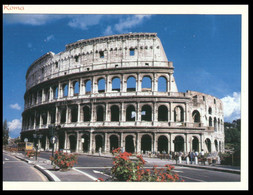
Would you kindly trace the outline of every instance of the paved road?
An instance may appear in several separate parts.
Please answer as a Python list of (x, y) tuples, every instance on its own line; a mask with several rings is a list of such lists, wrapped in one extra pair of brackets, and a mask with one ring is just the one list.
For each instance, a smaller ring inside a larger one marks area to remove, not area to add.
[(46, 177), (39, 171), (32, 166), (12, 156), (7, 154), (3, 154), (3, 181), (44, 181), (48, 181)]
[[(218, 171), (194, 168), (191, 167), (175, 166), (175, 172), (177, 172), (180, 177), (181, 178), (185, 180), (185, 182), (229, 182), (240, 181), (240, 174), (229, 173)], [(92, 177), (97, 178), (102, 177), (100, 178), (106, 179), (110, 178), (110, 170), (112, 166), (113, 159), (112, 158), (96, 157), (84, 155), (79, 155), (78, 158), (78, 164), (73, 167), (79, 171), (89, 175)], [(48, 159), (51, 154), (52, 153), (46, 152), (41, 152), (40, 157)], [(153, 165), (148, 163), (144, 166), (152, 169)], [(163, 162), (158, 159), (157, 160), (156, 164), (160, 167), (159, 162)]]

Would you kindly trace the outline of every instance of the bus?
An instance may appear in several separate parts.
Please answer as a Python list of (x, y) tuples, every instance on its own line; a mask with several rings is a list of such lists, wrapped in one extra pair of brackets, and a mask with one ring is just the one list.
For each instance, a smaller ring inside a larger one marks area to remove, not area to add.
[(18, 144), (18, 151), (34, 150), (33, 149), (33, 143), (31, 142), (21, 142), (19, 143)]

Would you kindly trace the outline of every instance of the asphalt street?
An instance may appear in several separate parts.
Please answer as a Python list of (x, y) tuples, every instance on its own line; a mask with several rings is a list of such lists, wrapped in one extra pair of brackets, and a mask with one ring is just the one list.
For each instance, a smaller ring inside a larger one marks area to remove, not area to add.
[[(240, 174), (230, 173), (218, 171), (188, 167), (184, 167), (176, 164), (175, 168), (175, 172), (177, 172), (180, 178), (184, 179), (186, 183), (187, 182), (239, 182), (240, 180)], [(113, 159), (112, 158), (108, 158), (96, 156), (78, 155), (78, 164), (74, 165), (74, 168), (80, 172), (87, 174), (92, 177), (97, 178), (110, 179), (110, 170), (112, 166)], [(51, 153), (47, 152), (41, 152), (40, 157), (47, 159), (51, 156)], [(151, 164), (147, 163), (144, 168), (152, 168), (154, 164)], [(157, 159), (157, 164), (159, 161), (159, 159)]]
[(39, 182), (48, 181), (46, 177), (39, 171), (33, 167), (33, 166), (10, 155), (3, 153), (3, 181), (34, 181)]

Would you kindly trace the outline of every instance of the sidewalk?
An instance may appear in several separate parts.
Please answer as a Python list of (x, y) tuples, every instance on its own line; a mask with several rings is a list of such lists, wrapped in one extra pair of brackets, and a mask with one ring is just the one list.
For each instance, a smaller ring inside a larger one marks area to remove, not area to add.
[(62, 182), (60, 181), (67, 182), (65, 181), (74, 182), (85, 182), (83, 181), (89, 182), (96, 181), (96, 178), (93, 177), (78, 170), (74, 168), (71, 169), (67, 171), (60, 171), (59, 168), (54, 169), (53, 165), (51, 165), (51, 161), (43, 158), (37, 157), (37, 162), (35, 159), (31, 159), (20, 153), (12, 153), (5, 151), (3, 151), (14, 156), (19, 159), (28, 163), (34, 165), (34, 167), (44, 174), (48, 179), (49, 181)]

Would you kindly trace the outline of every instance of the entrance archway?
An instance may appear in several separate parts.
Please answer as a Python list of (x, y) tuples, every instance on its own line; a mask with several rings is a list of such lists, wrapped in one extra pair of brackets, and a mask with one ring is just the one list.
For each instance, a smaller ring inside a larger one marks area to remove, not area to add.
[(82, 144), (83, 148), (83, 152), (88, 152), (89, 150), (90, 139), (88, 135), (86, 135), (86, 134), (82, 136), (82, 140), (83, 138), (84, 140), (83, 144), (82, 142), (83, 146)]
[(132, 135), (128, 135), (127, 137), (126, 135), (125, 142), (125, 148), (126, 152), (134, 153), (135, 149), (134, 151), (134, 140)]
[(143, 152), (144, 153), (147, 151), (151, 151), (152, 146), (151, 142), (152, 142), (151, 136), (149, 135), (143, 135), (141, 139), (141, 149)]
[(76, 150), (76, 136), (72, 135), (69, 136), (70, 148), (71, 152), (75, 152)]
[(198, 138), (194, 136), (192, 140), (192, 150), (195, 151), (199, 151), (199, 142)]
[(184, 138), (181, 136), (176, 136), (174, 140), (174, 144), (175, 152), (181, 152), (179, 151), (184, 152)]
[(166, 136), (160, 136), (158, 139), (158, 150), (161, 154), (164, 150), (167, 154), (168, 152), (168, 140)]
[(103, 145), (103, 140), (101, 135), (96, 135), (95, 138), (95, 145), (96, 143), (95, 151), (98, 152), (99, 152), (99, 148), (101, 147), (101, 150)]
[(118, 144), (118, 137), (115, 135), (111, 135), (110, 138), (110, 152), (111, 152), (115, 149), (119, 147)]
[(211, 153), (211, 142), (209, 138), (208, 137), (205, 141), (206, 146), (209, 153)]

